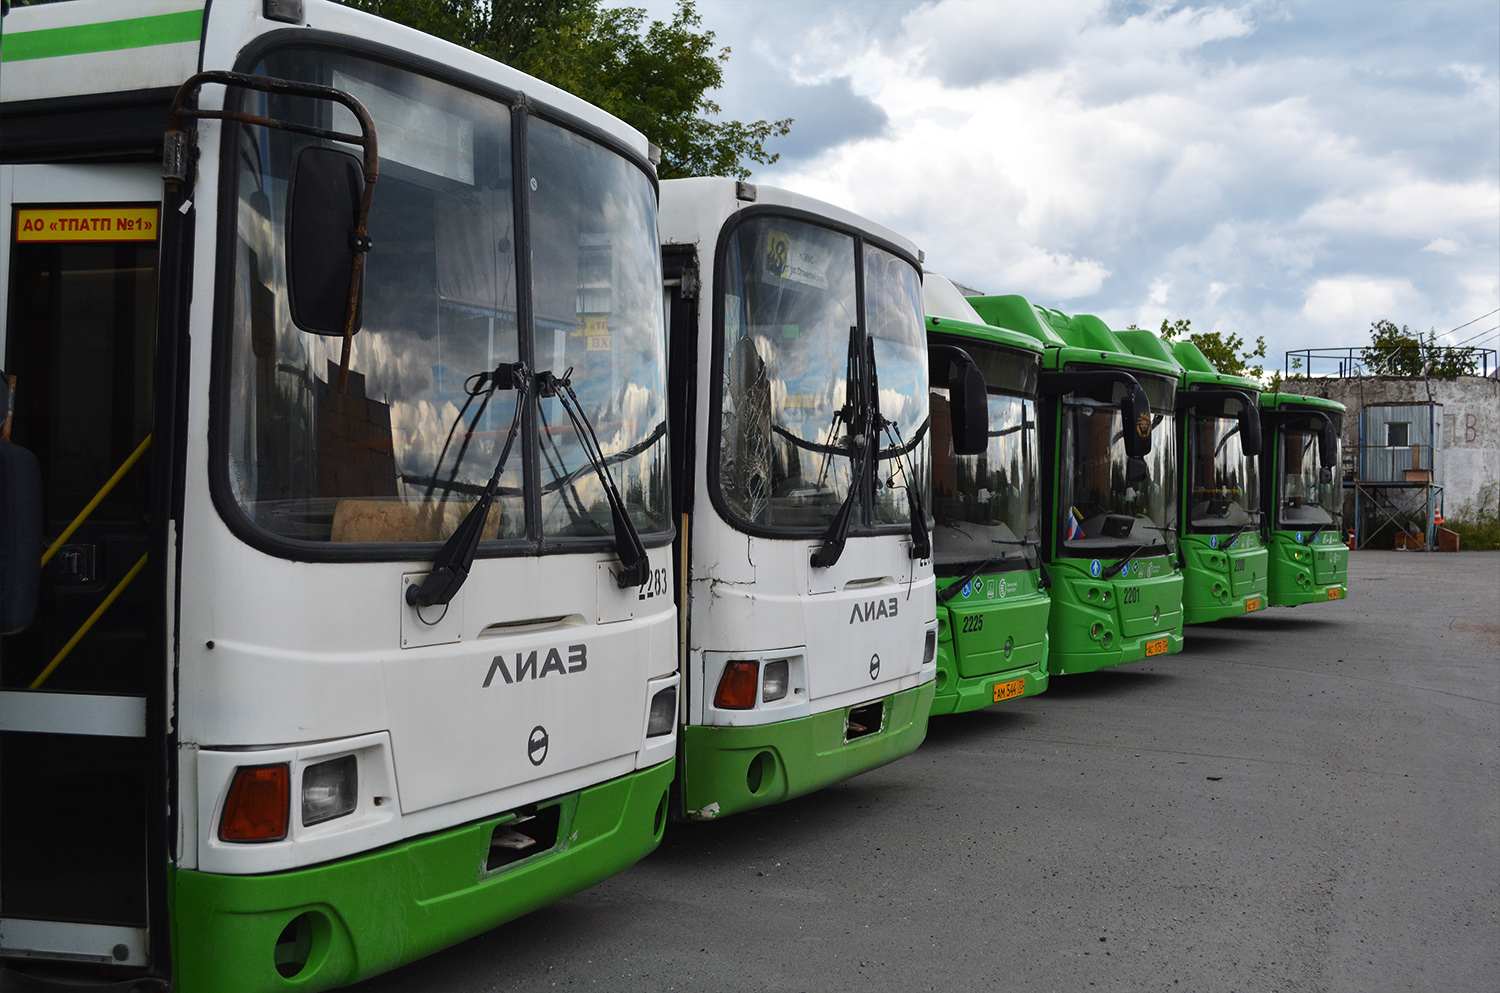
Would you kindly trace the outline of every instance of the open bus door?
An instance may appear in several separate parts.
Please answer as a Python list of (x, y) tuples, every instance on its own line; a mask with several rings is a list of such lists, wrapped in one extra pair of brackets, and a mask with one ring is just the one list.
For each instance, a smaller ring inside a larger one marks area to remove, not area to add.
[(136, 976), (165, 974), (166, 763), (165, 552), (153, 543), (154, 498), (149, 454), (153, 412), (160, 178), (152, 166), (91, 167), (86, 174), (77, 167), (18, 165), (3, 167), (0, 198), (9, 227), (2, 277), (9, 281), (2, 366), (14, 387), (8, 441), (34, 455), (40, 468), (42, 554), (34, 615), (0, 638), (0, 956), (100, 963)]

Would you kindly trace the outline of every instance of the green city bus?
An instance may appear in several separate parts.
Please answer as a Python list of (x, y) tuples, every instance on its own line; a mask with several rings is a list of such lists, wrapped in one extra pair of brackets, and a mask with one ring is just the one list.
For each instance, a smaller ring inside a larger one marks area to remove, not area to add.
[(1338, 402), (1311, 396), (1283, 393), (1264, 393), (1260, 399), (1265, 433), (1262, 457), (1262, 505), (1269, 509), (1266, 542), (1269, 551), (1268, 600), (1270, 605), (1289, 606), (1346, 598), (1348, 590), (1348, 553), (1341, 530), (1340, 436), (1344, 406)]
[(1179, 396), (1179, 449), (1182, 471), (1180, 514), (1183, 531), (1179, 547), (1184, 574), (1184, 624), (1205, 623), (1266, 608), (1268, 553), (1261, 537), (1262, 514), (1258, 459), (1261, 454), (1260, 385), (1253, 379), (1218, 372), (1192, 341), (1178, 341), (1169, 346), (1185, 373)]
[[(1005, 700), (1038, 694), (1047, 688), (1048, 617), (1051, 603), (1042, 578), (1038, 409), (1042, 346), (1035, 338), (986, 324), (950, 280), (928, 273), (923, 288), (929, 346), (932, 351), (933, 541), (939, 626), (937, 685), (932, 714), (963, 713)], [(954, 421), (965, 413), (951, 408), (947, 374), (951, 349), (959, 349), (976, 364), (985, 381), (988, 413), (988, 444), (981, 452), (966, 454), (956, 451)]]
[[(1032, 305), (1020, 295), (969, 298), (978, 315), (989, 324), (1022, 332), (1044, 346), (1039, 380), (1042, 471), (1041, 559), (1051, 576), (1048, 661), (1049, 675), (1081, 673), (1182, 650), (1182, 575), (1176, 560), (1178, 478), (1174, 444), (1176, 397), (1181, 373), (1179, 363), (1159, 343), (1153, 354), (1137, 354), (1099, 319), (1089, 315), (1072, 316)], [(1142, 353), (1153, 353), (1145, 342), (1134, 346)]]

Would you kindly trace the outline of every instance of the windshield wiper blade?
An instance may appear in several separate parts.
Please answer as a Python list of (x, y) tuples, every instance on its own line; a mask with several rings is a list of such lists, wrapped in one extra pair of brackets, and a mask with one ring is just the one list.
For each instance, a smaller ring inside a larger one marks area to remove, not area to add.
[(480, 375), (486, 376), (489, 395), (499, 388), (515, 388), (518, 392), (512, 420), (501, 454), (483, 493), (439, 551), (427, 576), (420, 584), (408, 585), (405, 595), (407, 604), (417, 607), (448, 604), (466, 582), (502, 475), (521, 423), (521, 414), (531, 378), (524, 361), (499, 367), (494, 372)]
[(955, 596), (971, 581), (992, 564), (1004, 561), (1008, 554), (1003, 552), (998, 555), (989, 557), (981, 562), (960, 580), (943, 589), (937, 593), (938, 602), (945, 602)]
[[(998, 555), (991, 556), (982, 561), (961, 580), (945, 588), (937, 593), (938, 601), (945, 602), (952, 598), (967, 584), (992, 564), (1002, 562), (1009, 557), (1009, 553), (1003, 552)], [(1006, 545), (1017, 545), (1036, 548), (1040, 551), (1040, 542), (1032, 539), (990, 539), (991, 543)], [(1042, 564), (1038, 556), (1038, 565)]]
[[(848, 362), (846, 376), (846, 402), (841, 411), (835, 413), (835, 421), (843, 420), (846, 426), (845, 446), (853, 463), (849, 492), (823, 536), (821, 546), (809, 559), (814, 568), (828, 568), (836, 564), (842, 554), (855, 505), (862, 497), (867, 473), (873, 471), (871, 456), (878, 444), (878, 435), (872, 436), (871, 412), (865, 391), (857, 326), (851, 326), (848, 349)], [(828, 469), (825, 459), (824, 472)]]
[(1261, 519), (1247, 523), (1238, 528), (1231, 536), (1229, 540), (1224, 546), (1226, 550), (1233, 547), (1234, 543), (1239, 537), (1253, 528), (1259, 529), (1263, 521), (1263, 512), (1255, 512), (1260, 515)]
[(560, 378), (549, 371), (537, 374), (541, 398), (556, 396), (573, 425), (581, 446), (599, 478), (611, 510), (616, 548), (622, 568), (614, 574), (618, 589), (644, 585), (650, 573), (649, 560), (639, 535), (609, 472), (608, 463), (593, 427), (584, 412), (570, 384), (571, 366)]
[(1144, 543), (1136, 546), (1115, 564), (1102, 572), (1100, 578), (1109, 578), (1120, 572), (1133, 558), (1148, 548), (1155, 547), (1154, 543), (1149, 545)]

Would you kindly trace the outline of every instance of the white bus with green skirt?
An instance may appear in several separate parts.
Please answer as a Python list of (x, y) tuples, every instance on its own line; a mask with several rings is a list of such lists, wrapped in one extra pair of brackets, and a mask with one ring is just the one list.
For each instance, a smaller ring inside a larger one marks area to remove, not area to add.
[(77, 2), (11, 9), (4, 23), (0, 359), (10, 403), (0, 460), (0, 986), (33, 989), (319, 990), (387, 970), (574, 892), (634, 863), (660, 841), (675, 767), (678, 689), (660, 260), (653, 151), (640, 133), (555, 87), (420, 33), (324, 0)]

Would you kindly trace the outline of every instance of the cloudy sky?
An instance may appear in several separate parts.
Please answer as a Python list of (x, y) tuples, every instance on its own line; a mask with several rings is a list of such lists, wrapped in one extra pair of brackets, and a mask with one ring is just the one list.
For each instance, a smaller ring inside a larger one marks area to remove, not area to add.
[[(1194, 328), (1267, 338), (1270, 366), (1280, 367), (1286, 349), (1363, 344), (1375, 318), (1447, 333), (1450, 342), (1500, 345), (1500, 237), (1500, 2), (1262, 2), (1208, 4), (951, 0), (698, 0), (704, 25), (733, 50), (718, 99), (727, 116), (743, 120), (795, 117), (793, 132), (774, 145), (782, 159), (753, 177), (843, 205), (903, 232), (924, 248), (929, 269), (990, 293), (1016, 293), (1072, 313), (1096, 313), (1112, 325), (1158, 327), (1163, 318), (1191, 318)], [(670, 16), (672, 0), (635, 1), (658, 19)]]

